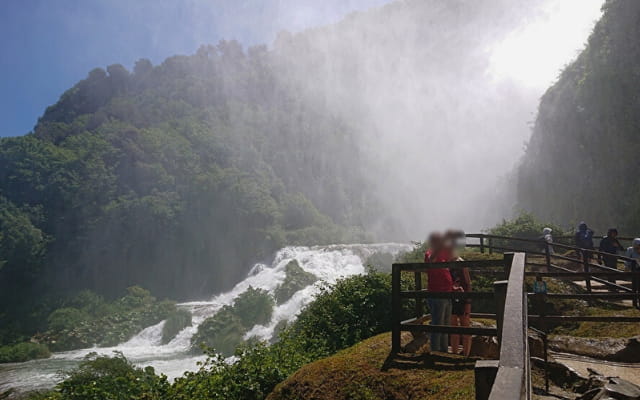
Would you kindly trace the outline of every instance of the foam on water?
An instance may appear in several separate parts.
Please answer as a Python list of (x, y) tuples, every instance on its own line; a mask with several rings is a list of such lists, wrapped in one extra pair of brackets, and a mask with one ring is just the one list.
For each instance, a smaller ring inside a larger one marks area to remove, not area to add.
[(189, 353), (191, 337), (196, 333), (198, 325), (225, 305), (231, 305), (236, 297), (251, 287), (263, 289), (273, 294), (275, 290), (285, 279), (285, 267), (291, 260), (296, 260), (302, 269), (315, 275), (321, 281), (297, 291), (288, 301), (275, 307), (271, 320), (268, 324), (255, 326), (246, 334), (246, 338), (255, 337), (265, 340), (271, 339), (277, 324), (281, 321), (293, 321), (302, 308), (312, 301), (322, 282), (333, 284), (340, 278), (363, 273), (365, 269), (363, 263), (368, 257), (377, 252), (396, 254), (409, 249), (409, 245), (403, 244), (387, 243), (385, 244), (359, 244), (304, 247), (285, 247), (277, 252), (271, 265), (257, 264), (250, 270), (245, 279), (240, 282), (231, 290), (217, 295), (208, 300), (182, 303), (177, 306), (191, 312), (193, 324), (179, 332), (177, 336), (167, 344), (161, 344), (162, 331), (165, 321), (144, 329), (126, 342), (112, 347), (95, 347), (53, 354), (50, 359), (29, 361), (24, 363), (8, 364), (0, 364), (0, 391), (12, 387), (19, 391), (48, 388), (61, 379), (60, 370), (69, 370), (90, 353), (111, 354), (115, 351), (121, 352), (133, 363), (140, 366), (152, 365), (157, 371), (165, 374), (171, 379), (182, 375), (185, 371), (197, 369), (197, 362), (205, 359), (203, 355), (194, 356)]

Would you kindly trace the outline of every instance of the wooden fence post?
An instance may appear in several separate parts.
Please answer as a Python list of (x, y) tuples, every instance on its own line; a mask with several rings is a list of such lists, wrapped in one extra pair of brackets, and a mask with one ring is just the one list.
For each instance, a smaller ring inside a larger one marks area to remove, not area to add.
[(549, 243), (545, 241), (545, 252), (546, 264), (547, 264), (545, 272), (549, 272), (551, 269), (551, 262), (550, 245)]
[(480, 239), (480, 249), (481, 253), (484, 253), (484, 237), (482, 234), (479, 239)]
[(505, 305), (507, 290), (508, 280), (503, 280), (501, 281), (495, 281), (493, 285), (494, 287), (494, 293), (496, 308), (496, 322), (497, 328), (498, 342), (499, 348), (501, 348), (502, 342), (502, 332), (504, 321), (504, 315)]
[(401, 285), (401, 270), (399, 265), (393, 264), (392, 267), (392, 353), (398, 353), (401, 349), (401, 336), (400, 325), (402, 320), (401, 309), (401, 301), (400, 297)]
[[(633, 301), (633, 305), (637, 308), (640, 309), (640, 277), (636, 276), (635, 274), (632, 278), (632, 288), (636, 295)], [(634, 259), (631, 264), (631, 272), (640, 272), (640, 268), (639, 268), (637, 260)]]
[[(583, 266), (583, 272), (588, 273), (589, 271), (589, 254), (588, 250), (582, 250)], [(585, 279), (586, 289), (588, 293), (592, 293), (591, 284), (591, 280), (589, 276), (586, 276)]]
[(493, 254), (493, 241), (491, 237), (489, 237), (489, 254)]
[[(422, 298), (418, 295), (416, 295), (415, 300), (415, 308), (416, 318), (421, 318), (424, 314), (423, 306), (423, 302)], [(415, 285), (415, 290), (417, 291), (421, 291), (422, 289), (422, 273), (420, 272), (416, 272), (414, 273)]]
[(512, 263), (513, 263), (514, 253), (504, 253), (504, 259), (503, 257), (505, 275), (505, 279), (508, 280), (510, 275)]

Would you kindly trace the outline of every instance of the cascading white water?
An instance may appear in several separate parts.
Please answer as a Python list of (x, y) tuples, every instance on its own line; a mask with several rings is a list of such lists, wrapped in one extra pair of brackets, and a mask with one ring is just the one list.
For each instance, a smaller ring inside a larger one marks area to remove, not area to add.
[[(265, 290), (272, 294), (285, 278), (285, 267), (291, 260), (296, 260), (302, 269), (317, 276), (321, 282), (334, 283), (340, 278), (365, 272), (364, 261), (376, 252), (396, 254), (411, 247), (406, 244), (387, 243), (385, 244), (359, 244), (304, 247), (286, 247), (277, 252), (271, 265), (257, 264), (251, 269), (246, 278), (237, 284), (232, 290), (215, 296), (207, 301), (197, 301), (177, 304), (192, 313), (193, 326), (184, 329), (169, 343), (162, 345), (161, 340), (164, 321), (144, 329), (128, 341), (113, 347), (101, 348), (96, 347), (65, 352), (56, 353), (49, 359), (10, 364), (0, 364), (0, 392), (12, 387), (18, 391), (40, 389), (50, 387), (62, 378), (58, 372), (72, 368), (89, 353), (110, 354), (114, 351), (122, 352), (128, 359), (137, 365), (144, 366), (149, 365), (172, 379), (181, 375), (188, 370), (196, 370), (198, 361), (204, 360), (204, 356), (194, 356), (189, 353), (191, 337), (196, 333), (198, 325), (207, 318), (214, 315), (222, 306), (232, 304), (235, 298), (251, 286)], [(246, 338), (255, 337), (265, 340), (271, 339), (274, 333), (274, 329), (280, 321), (292, 321), (304, 306), (310, 303), (319, 289), (317, 283), (299, 290), (286, 302), (275, 307), (271, 320), (268, 324), (255, 326), (246, 334)]]

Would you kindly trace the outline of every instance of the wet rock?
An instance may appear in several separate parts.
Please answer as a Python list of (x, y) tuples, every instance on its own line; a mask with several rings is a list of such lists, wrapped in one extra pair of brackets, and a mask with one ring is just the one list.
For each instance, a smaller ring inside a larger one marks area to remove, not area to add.
[(401, 343), (407, 343), (403, 345), (403, 351), (407, 353), (418, 353), (428, 342), (429, 335), (424, 332), (419, 332), (413, 333), (403, 332), (401, 336)]
[(605, 385), (599, 388), (591, 389), (575, 400), (640, 400), (640, 387), (626, 380), (614, 377), (609, 377)]
[(535, 357), (544, 358), (544, 345), (542, 337), (536, 332), (529, 330), (528, 342), (529, 346), (530, 356)]
[[(571, 387), (574, 392), (582, 392), (591, 389), (588, 378), (581, 375), (572, 368), (562, 363), (556, 361), (550, 356), (547, 363), (547, 368), (550, 380), (556, 385), (560, 387)], [(530, 357), (535, 366), (541, 369), (544, 369), (545, 363), (543, 359), (536, 357)], [(603, 386), (602, 382), (598, 387)]]
[(489, 359), (499, 359), (499, 348), (497, 338), (495, 337), (473, 336), (471, 345), (470, 356), (479, 357)]
[(586, 338), (567, 336), (557, 336), (549, 339), (549, 349), (560, 352), (575, 354), (604, 360), (633, 363), (640, 362), (640, 336), (633, 337), (628, 339), (604, 338)]

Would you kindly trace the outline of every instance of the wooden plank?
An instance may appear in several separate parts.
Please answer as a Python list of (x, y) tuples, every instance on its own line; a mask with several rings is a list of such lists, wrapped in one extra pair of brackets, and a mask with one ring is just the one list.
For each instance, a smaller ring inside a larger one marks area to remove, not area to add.
[(574, 316), (546, 315), (542, 316), (536, 315), (529, 315), (529, 320), (546, 320), (560, 322), (640, 322), (640, 317), (616, 316)]
[[(553, 293), (548, 293), (545, 295), (549, 298), (576, 299), (594, 300), (605, 299), (635, 299), (638, 295), (635, 293), (587, 293), (575, 294)], [(535, 293), (528, 293), (529, 296), (533, 296)]]
[(489, 398), (495, 400), (518, 399), (529, 398), (530, 376), (528, 367), (529, 359), (527, 340), (527, 303), (524, 290), (524, 275), (525, 253), (514, 253), (511, 265), (506, 293), (501, 334), (500, 356), (498, 373)]
[[(410, 318), (401, 322), (401, 324), (422, 324), (431, 318), (431, 314), (426, 314), (417, 318)], [(469, 318), (476, 319), (491, 319), (496, 320), (496, 314), (488, 313), (471, 313)]]
[(462, 327), (458, 326), (436, 325), (427, 325), (405, 324), (400, 325), (402, 331), (408, 331), (431, 332), (450, 334), (460, 334), (484, 336), (497, 336), (497, 329), (493, 327)]
[(401, 271), (399, 267), (395, 265), (392, 265), (392, 352), (396, 353), (401, 350), (401, 337), (400, 324), (402, 316), (402, 311), (400, 294), (401, 288)]
[(625, 277), (640, 276), (640, 272), (627, 272), (619, 271), (615, 273), (607, 272), (574, 272), (570, 271), (564, 272), (540, 272), (529, 271), (525, 272), (525, 276), (535, 276), (539, 275), (543, 277), (582, 277), (588, 274), (588, 275), (597, 277), (601, 276), (606, 277), (615, 277), (616, 280), (622, 280), (621, 277)]
[(429, 269), (434, 269), (445, 268), (454, 269), (488, 267), (503, 267), (503, 260), (499, 259), (497, 260), (489, 260), (467, 261), (441, 262), (439, 263), (395, 263), (392, 265), (396, 265), (403, 271), (415, 272), (416, 271), (425, 271)]
[(494, 292), (432, 292), (427, 290), (423, 290), (417, 291), (403, 291), (398, 295), (402, 298), (414, 298), (418, 299), (429, 298), (437, 298), (460, 299), (494, 299)]
[(526, 371), (524, 368), (510, 367), (500, 365), (488, 400), (511, 400), (524, 399), (528, 398), (526, 393), (525, 376)]

